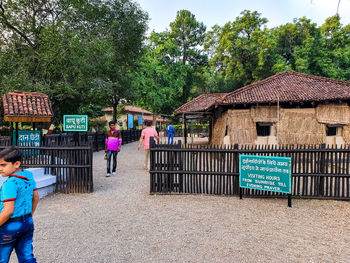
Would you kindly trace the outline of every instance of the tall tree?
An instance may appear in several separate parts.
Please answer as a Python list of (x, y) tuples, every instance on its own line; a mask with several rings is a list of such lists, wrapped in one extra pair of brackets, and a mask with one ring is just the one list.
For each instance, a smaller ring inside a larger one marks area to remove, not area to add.
[(245, 85), (250, 83), (255, 80), (265, 77), (271, 73), (266, 70), (265, 64), (270, 62), (272, 53), (273, 43), (269, 38), (268, 33), (263, 27), (267, 22), (267, 18), (261, 18), (259, 13), (255, 11), (253, 12), (246, 10), (241, 13), (241, 16), (236, 18), (235, 21), (226, 23), (223, 27), (216, 26), (208, 33), (206, 41), (206, 50), (211, 50), (211, 58), (210, 63), (214, 71), (221, 72), (226, 76), (230, 76), (236, 80), (241, 85)]
[(128, 0), (110, 1), (110, 13), (106, 20), (106, 24), (109, 28), (106, 36), (110, 38), (112, 45), (110, 52), (109, 62), (109, 66), (106, 70), (106, 77), (105, 81), (110, 83), (107, 93), (109, 97), (109, 101), (113, 107), (113, 118), (116, 122), (118, 104), (123, 100), (131, 99), (133, 95), (132, 93), (131, 80), (132, 73), (135, 68), (142, 53), (143, 42), (147, 26), (148, 15), (140, 9), (138, 5)]
[(181, 89), (184, 85), (187, 72), (181, 61), (176, 61), (175, 57), (178, 52), (177, 46), (173, 39), (170, 38), (168, 32), (158, 33), (152, 32), (152, 33), (148, 41), (148, 47), (141, 60), (138, 70), (134, 75), (134, 85), (136, 89), (136, 101), (139, 105), (148, 109), (155, 113), (170, 114), (178, 107), (181, 105)]
[(193, 85), (194, 79), (194, 74), (199, 67), (207, 63), (207, 56), (202, 52), (201, 47), (204, 41), (206, 28), (203, 23), (197, 21), (194, 14), (187, 10), (179, 10), (177, 14), (175, 21), (170, 23), (170, 38), (174, 39), (174, 40), (178, 47), (179, 51), (179, 55), (177, 56), (177, 60), (182, 62), (183, 65), (186, 66), (187, 72), (186, 77), (186, 81), (182, 89), (182, 102), (185, 103), (190, 95), (190, 91)]

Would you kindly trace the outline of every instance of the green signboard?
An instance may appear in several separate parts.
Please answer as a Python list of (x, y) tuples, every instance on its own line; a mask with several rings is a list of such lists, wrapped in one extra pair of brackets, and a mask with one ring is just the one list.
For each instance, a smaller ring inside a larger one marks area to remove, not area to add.
[[(17, 145), (20, 146), (31, 146), (38, 147), (40, 146), (41, 138), (41, 132), (38, 130), (18, 130), (18, 136)], [(13, 145), (15, 145), (16, 133), (17, 132), (13, 131)]]
[(291, 158), (287, 157), (256, 156), (252, 155), (240, 155), (240, 163), (239, 167), (240, 173), (240, 187), (261, 190), (285, 193), (291, 193)]
[(88, 116), (86, 115), (64, 115), (63, 126), (63, 130), (66, 131), (88, 131)]

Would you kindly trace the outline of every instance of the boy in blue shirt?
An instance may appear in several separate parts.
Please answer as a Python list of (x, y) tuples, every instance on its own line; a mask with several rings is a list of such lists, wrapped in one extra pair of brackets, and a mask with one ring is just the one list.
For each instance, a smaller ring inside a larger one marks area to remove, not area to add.
[(0, 189), (0, 263), (8, 263), (13, 247), (15, 249), (19, 263), (25, 262), (28, 263), (36, 262), (33, 253), (33, 245), (32, 247), (34, 227), (32, 215), (33, 215), (39, 201), (39, 197), (35, 182), (33, 178), (33, 174), (27, 170), (21, 169), (22, 155), (21, 151), (14, 147), (9, 147), (0, 152), (0, 172), (1, 176), (9, 178), (3, 184)]

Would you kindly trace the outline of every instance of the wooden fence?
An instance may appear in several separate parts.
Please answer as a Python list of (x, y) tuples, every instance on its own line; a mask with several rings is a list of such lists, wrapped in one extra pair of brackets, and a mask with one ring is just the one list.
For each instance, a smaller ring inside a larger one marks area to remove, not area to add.
[[(23, 161), (22, 166), (25, 168), (39, 167), (44, 168), (46, 173), (56, 176), (56, 192), (67, 193), (88, 193), (93, 191), (93, 171), (92, 167), (93, 157), (93, 152), (91, 146), (79, 146), (77, 147), (19, 147), (23, 153)], [(1, 151), (4, 147), (0, 145), (0, 149)]]
[[(56, 176), (56, 192), (69, 193), (88, 193), (93, 191), (93, 151), (103, 150), (105, 146), (105, 132), (90, 133), (89, 131), (84, 133), (56, 134), (42, 136), (41, 147), (23, 146), (18, 147), (24, 152), (23, 166), (24, 168), (38, 167), (45, 168), (45, 172)], [(123, 144), (129, 143), (138, 140), (141, 134), (141, 130), (128, 130), (122, 132)], [(2, 138), (0, 141), (0, 150), (11, 144), (10, 138)]]
[[(292, 196), (306, 198), (343, 199), (350, 200), (350, 150), (349, 146), (338, 148), (322, 145), (284, 146), (278, 147), (268, 146), (264, 147), (242, 146), (223, 147), (207, 146), (186, 146), (178, 144), (174, 146), (158, 145), (152, 143), (151, 148), (150, 193), (182, 193), (228, 195), (239, 195), (239, 154), (292, 157)], [(286, 196), (286, 194), (250, 189), (242, 189), (244, 195), (255, 196)]]
[[(93, 151), (99, 151), (104, 149), (105, 145), (105, 132), (78, 132), (74, 133), (63, 133), (59, 134), (43, 135), (41, 139), (41, 146), (46, 147), (61, 147), (65, 146), (69, 147), (78, 146), (91, 146), (93, 149)], [(123, 144), (125, 144), (136, 141), (138, 140), (141, 134), (141, 130), (123, 130), (121, 132)], [(11, 141), (10, 137), (5, 138), (0, 138), (0, 146), (7, 146), (11, 145)]]

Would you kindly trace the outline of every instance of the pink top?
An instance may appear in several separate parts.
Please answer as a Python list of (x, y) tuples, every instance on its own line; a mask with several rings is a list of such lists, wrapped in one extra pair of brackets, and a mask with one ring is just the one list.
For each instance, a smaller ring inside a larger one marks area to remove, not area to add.
[(123, 142), (118, 138), (112, 137), (108, 137), (107, 142), (107, 149), (113, 151), (118, 151), (119, 149), (119, 145)]
[(105, 142), (107, 146), (107, 150), (116, 151), (118, 151), (120, 146), (122, 143), (122, 139), (118, 137), (121, 137), (120, 133), (121, 132), (116, 129), (113, 131), (113, 133), (110, 131), (109, 130), (106, 134), (107, 137)]
[(144, 149), (149, 149), (150, 143), (150, 138), (151, 136), (155, 137), (158, 136), (157, 132), (154, 128), (150, 127), (145, 127), (147, 128), (143, 129), (141, 135), (144, 136)]

